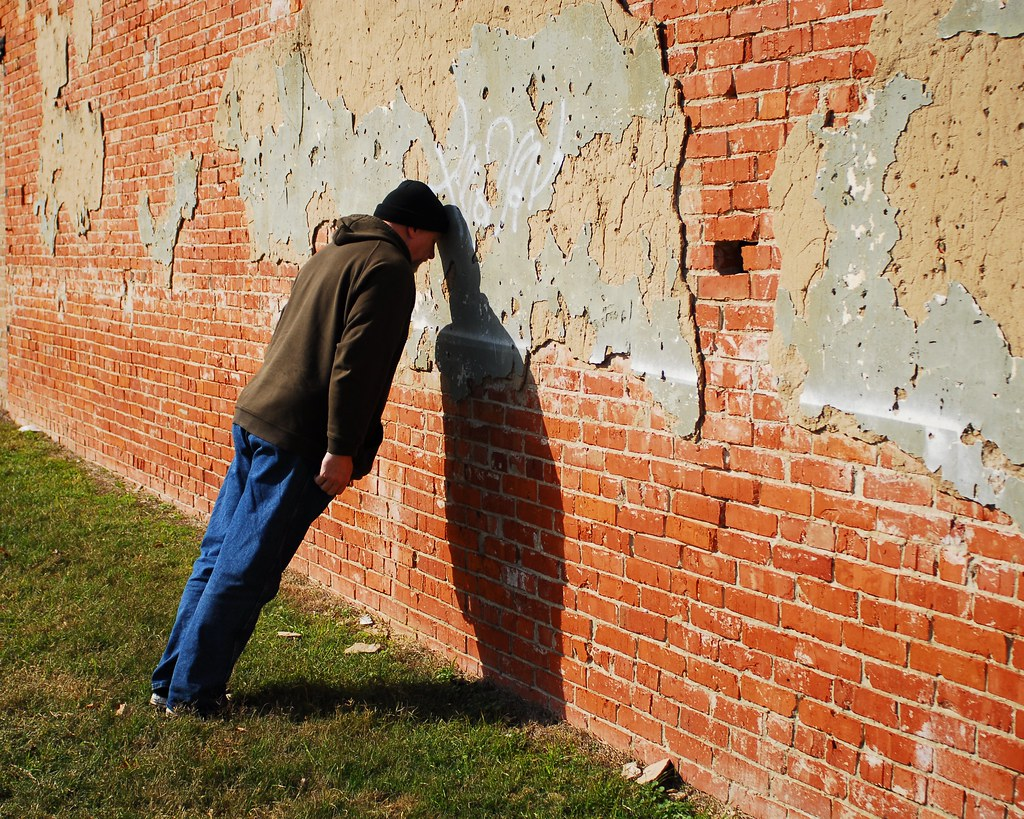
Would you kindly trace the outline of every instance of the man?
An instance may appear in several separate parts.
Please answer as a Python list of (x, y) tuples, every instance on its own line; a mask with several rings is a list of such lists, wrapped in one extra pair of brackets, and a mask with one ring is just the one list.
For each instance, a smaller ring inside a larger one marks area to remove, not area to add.
[(206, 716), (225, 705), (227, 679), (254, 629), (262, 607), (277, 594), (283, 572), (309, 528), (337, 494), (369, 471), (383, 436), (381, 417), (407, 336), (415, 295), (414, 269), (433, 257), (437, 241), (449, 229), (446, 211), (434, 193), (422, 182), (406, 180), (384, 198), (373, 214), (344, 217), (330, 244), (315, 254), (297, 274), (289, 300), (266, 351), (262, 367), (238, 397), (232, 430), (236, 452), (219, 494), (191, 576), (187, 581), (166, 648), (152, 678), (152, 703), (171, 714), (189, 711)]

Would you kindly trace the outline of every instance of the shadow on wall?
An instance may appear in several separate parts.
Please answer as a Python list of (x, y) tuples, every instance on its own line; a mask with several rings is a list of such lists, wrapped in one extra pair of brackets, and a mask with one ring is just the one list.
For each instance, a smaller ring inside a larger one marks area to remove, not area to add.
[(566, 715), (561, 672), (563, 650), (564, 538), (561, 490), (534, 383), (515, 344), (481, 292), (480, 269), (472, 235), (460, 211), (449, 206), (453, 229), (438, 247), (447, 285), (452, 321), (437, 335), (436, 356), (442, 384), (445, 458), (446, 526), (456, 596), (470, 631), (469, 652), (478, 654), (483, 676), (531, 700), (540, 702), (558, 716)]

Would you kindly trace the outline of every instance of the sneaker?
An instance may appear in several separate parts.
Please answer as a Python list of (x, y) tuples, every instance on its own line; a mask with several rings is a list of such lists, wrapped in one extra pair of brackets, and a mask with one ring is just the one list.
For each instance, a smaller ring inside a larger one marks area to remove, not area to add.
[(166, 709), (167, 705), (167, 699), (166, 694), (163, 694), (153, 691), (150, 698), (149, 703), (158, 709)]
[(225, 716), (229, 711), (231, 703), (231, 694), (226, 694), (212, 701), (192, 702), (180, 703), (174, 706), (166, 705), (166, 698), (164, 709), (165, 716), (172, 718), (188, 715), (203, 719)]

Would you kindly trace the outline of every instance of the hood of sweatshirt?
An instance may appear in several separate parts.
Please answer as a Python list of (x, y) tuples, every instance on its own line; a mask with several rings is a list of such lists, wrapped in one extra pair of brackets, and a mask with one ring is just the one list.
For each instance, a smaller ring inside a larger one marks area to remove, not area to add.
[(411, 258), (409, 251), (404, 241), (386, 222), (372, 215), (350, 215), (342, 218), (332, 238), (332, 244), (339, 246), (356, 242), (372, 240), (385, 241), (398, 247), (406, 257)]

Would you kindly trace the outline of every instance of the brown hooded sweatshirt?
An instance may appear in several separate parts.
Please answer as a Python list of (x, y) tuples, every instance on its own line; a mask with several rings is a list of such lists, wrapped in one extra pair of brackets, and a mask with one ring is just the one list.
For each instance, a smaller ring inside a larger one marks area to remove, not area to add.
[(415, 296), (414, 270), (406, 243), (385, 223), (374, 216), (345, 216), (331, 242), (304, 265), (296, 277), (289, 300), (266, 351), (262, 367), (238, 397), (234, 421), (250, 433), (318, 463), (326, 452), (354, 457), (353, 479), (368, 473), (383, 435), (381, 418), (408, 333)]

